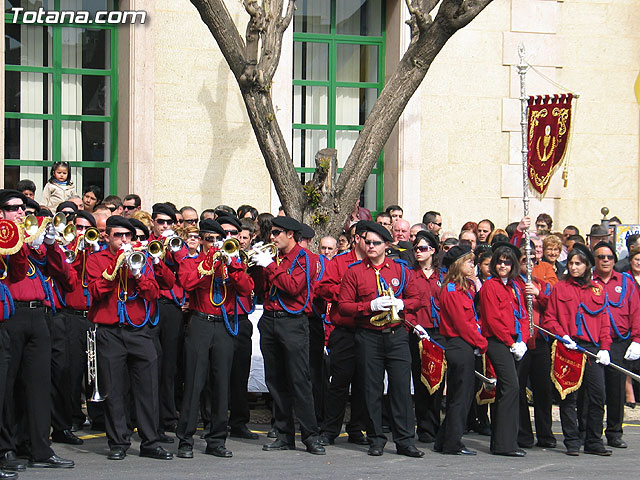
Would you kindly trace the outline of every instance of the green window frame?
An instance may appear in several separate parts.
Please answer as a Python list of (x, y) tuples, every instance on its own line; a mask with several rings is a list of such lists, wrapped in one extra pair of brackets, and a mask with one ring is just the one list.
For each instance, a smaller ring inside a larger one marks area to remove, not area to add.
[[(62, 23), (57, 24), (41, 23), (32, 25), (36, 28), (51, 28), (52, 53), (51, 66), (33, 66), (8, 64), (4, 58), (4, 72), (30, 72), (51, 75), (51, 110), (47, 113), (5, 112), (5, 121), (9, 119), (26, 120), (42, 120), (45, 125), (47, 121), (51, 122), (51, 158), (46, 160), (5, 158), (4, 163), (5, 168), (13, 166), (24, 167), (32, 166), (51, 167), (56, 160), (62, 159), (62, 130), (63, 122), (100, 122), (109, 126), (109, 133), (105, 135), (105, 147), (109, 143), (109, 156), (102, 161), (69, 161), (70, 167), (90, 168), (108, 170), (108, 180), (104, 184), (104, 196), (117, 193), (117, 174), (118, 134), (117, 129), (118, 107), (118, 24), (84, 24)], [(109, 32), (110, 50), (109, 68), (103, 69), (63, 67), (62, 49), (63, 31), (67, 28), (79, 28), (89, 30), (105, 30)], [(93, 76), (105, 76), (105, 86), (108, 82), (109, 94), (108, 115), (70, 114), (63, 114), (62, 95), (62, 75)], [(13, 13), (5, 13), (5, 24), (13, 24)], [(53, 0), (53, 10), (61, 11), (61, 0)], [(82, 186), (76, 185), (77, 193), (82, 196)], [(24, 24), (20, 15), (16, 24)]]
[[(338, 111), (337, 98), (339, 89), (375, 89), (377, 98), (384, 87), (386, 34), (385, 27), (385, 0), (380, 1), (380, 35), (350, 35), (338, 33), (336, 0), (323, 0), (330, 3), (330, 33), (309, 33), (297, 32), (295, 28), (293, 33), (294, 51), (296, 51), (296, 44), (326, 45), (328, 50), (328, 72), (326, 80), (295, 78), (296, 66), (296, 54), (294, 53), (293, 81), (293, 90), (292, 94), (294, 109), (292, 125), (292, 135), (295, 140), (297, 132), (302, 136), (304, 132), (317, 131), (326, 132), (327, 148), (336, 148), (336, 138), (341, 132), (362, 131), (365, 115), (357, 125), (338, 123)], [(369, 46), (377, 48), (377, 81), (338, 81), (338, 48), (352, 44), (366, 50)], [(300, 102), (305, 103), (304, 87), (321, 87), (327, 89), (326, 122), (310, 123), (296, 123), (296, 108), (295, 93), (298, 86), (302, 92)], [(375, 205), (363, 205), (370, 209), (374, 215), (383, 209), (383, 187), (384, 149), (371, 172), (375, 177)], [(304, 158), (304, 149), (300, 154), (301, 166), (295, 167), (303, 182), (309, 179), (306, 174), (315, 173), (314, 157)], [(337, 155), (342, 156), (340, 150)], [(298, 9), (304, 8), (299, 5)]]

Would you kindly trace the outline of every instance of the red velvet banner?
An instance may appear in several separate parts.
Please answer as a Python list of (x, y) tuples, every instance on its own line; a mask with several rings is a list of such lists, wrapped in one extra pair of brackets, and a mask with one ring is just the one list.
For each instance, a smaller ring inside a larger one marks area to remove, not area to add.
[(529, 97), (528, 106), (528, 175), (531, 186), (540, 198), (544, 196), (553, 175), (561, 163), (565, 155), (569, 137), (571, 118), (572, 94), (562, 95)]
[(426, 339), (419, 341), (419, 346), (421, 358), (421, 379), (431, 395), (438, 390), (442, 382), (446, 368), (446, 362), (444, 350)]
[(23, 238), (22, 231), (15, 222), (4, 219), (0, 219), (0, 255), (10, 255), (14, 254), (22, 248), (23, 242)]
[(552, 362), (551, 369), (551, 379), (560, 394), (563, 401), (567, 395), (579, 389), (581, 385), (583, 377), (586, 359), (585, 354), (577, 351), (567, 349), (564, 344), (556, 340), (553, 342), (551, 350), (551, 358)]
[[(476, 394), (476, 401), (478, 405), (481, 405), (493, 403), (495, 401), (496, 391), (497, 389), (495, 387), (488, 389), (486, 384), (484, 382), (481, 388)], [(487, 355), (485, 353), (482, 357), (483, 361), (483, 370), (481, 373), (488, 378), (497, 378), (495, 371)]]

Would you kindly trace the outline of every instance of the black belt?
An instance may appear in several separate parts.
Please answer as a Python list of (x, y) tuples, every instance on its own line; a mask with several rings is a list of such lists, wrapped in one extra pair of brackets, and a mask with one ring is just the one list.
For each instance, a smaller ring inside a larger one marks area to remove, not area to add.
[(14, 301), (14, 306), (17, 307), (22, 307), (30, 309), (34, 309), (38, 308), (43, 307), (45, 306), (44, 302), (40, 301)]
[(402, 323), (399, 323), (392, 326), (382, 329), (374, 329), (362, 327), (358, 327), (363, 330), (376, 333), (385, 334), (393, 333), (401, 327), (402, 327)]
[(348, 331), (350, 333), (355, 333), (356, 329), (355, 327), (348, 327), (340, 325), (335, 325), (334, 327), (335, 329)]
[(298, 314), (291, 313), (284, 311), (268, 311), (264, 310), (263, 316), (265, 316), (273, 318), (294, 317), (295, 318), (300, 317), (304, 315), (303, 313), (296, 313)]
[(79, 310), (67, 309), (66, 312), (75, 315), (85, 318), (87, 318), (88, 314), (88, 310)]
[(176, 306), (178, 306), (174, 300), (163, 297), (158, 300), (160, 304), (168, 304)]
[(223, 316), (219, 315), (206, 314), (198, 311), (193, 311), (193, 314), (198, 317), (209, 322), (223, 322), (224, 320)]

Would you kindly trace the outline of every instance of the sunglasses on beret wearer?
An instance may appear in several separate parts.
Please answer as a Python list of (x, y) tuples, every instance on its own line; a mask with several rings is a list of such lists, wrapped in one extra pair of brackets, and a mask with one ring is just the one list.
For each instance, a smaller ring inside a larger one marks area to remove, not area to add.
[(159, 225), (171, 224), (174, 223), (173, 220), (169, 219), (165, 219), (157, 218), (153, 221)]
[(1, 207), (3, 211), (12, 212), (14, 212), (20, 210), (25, 211), (27, 207), (23, 204), (17, 204), (15, 205), (5, 205)]

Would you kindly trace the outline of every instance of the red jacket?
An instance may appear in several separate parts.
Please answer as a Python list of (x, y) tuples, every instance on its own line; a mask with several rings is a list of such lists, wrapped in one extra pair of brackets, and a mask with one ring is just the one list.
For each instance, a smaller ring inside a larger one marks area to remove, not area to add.
[[(553, 289), (551, 283), (544, 282), (535, 277), (532, 277), (532, 282), (539, 291), (539, 295), (533, 298), (533, 320), (535, 325), (541, 325), (541, 321), (548, 303), (550, 295)], [(526, 277), (521, 275), (516, 278), (517, 285), (525, 296), (523, 300), (526, 309), (526, 295), (524, 293)], [(542, 336), (541, 332), (534, 328), (534, 339)]]
[(510, 281), (505, 285), (500, 278), (493, 277), (485, 282), (479, 292), (482, 332), (485, 337), (495, 337), (509, 347), (516, 341), (528, 342), (529, 337), (528, 318), (524, 293), (514, 282)]
[(417, 268), (413, 269), (415, 286), (419, 293), (419, 298), (420, 302), (418, 308), (414, 311), (407, 311), (405, 318), (413, 324), (419, 324), (426, 328), (438, 328), (438, 320), (433, 318), (434, 308), (437, 316), (440, 310), (439, 299), (441, 286), (439, 272), (434, 272), (428, 279), (418, 266)]
[(355, 321), (353, 317), (340, 315), (338, 301), (341, 282), (349, 265), (357, 261), (357, 258), (354, 251), (348, 251), (337, 255), (330, 261), (325, 262), (325, 272), (322, 278), (318, 283), (316, 289), (316, 294), (320, 297), (327, 301), (330, 305), (328, 317), (330, 322), (334, 325), (338, 325), (349, 328), (355, 328)]
[(626, 274), (613, 271), (610, 280), (605, 283), (594, 271), (593, 278), (593, 283), (599, 284), (604, 288), (607, 300), (607, 308), (611, 314), (609, 318), (611, 325), (611, 338), (626, 337), (629, 331), (632, 341), (640, 343), (640, 296), (638, 295), (636, 283), (632, 277)]
[[(605, 301), (606, 294), (603, 287), (597, 284), (588, 284), (581, 287), (573, 278), (568, 278), (555, 285), (550, 297), (543, 319), (543, 327), (555, 334), (561, 336), (568, 335), (574, 339), (580, 339), (584, 341), (600, 344), (600, 349), (609, 350), (611, 344), (610, 327)], [(588, 313), (588, 309), (593, 314)]]
[(441, 320), (439, 328), (442, 335), (449, 338), (460, 337), (469, 344), (480, 349), (483, 353), (486, 351), (488, 343), (485, 337), (480, 331), (480, 325), (474, 310), (473, 298), (475, 293), (472, 283), (469, 282), (470, 289), (466, 292), (461, 288), (453, 283), (449, 283), (444, 286), (440, 294), (440, 310)]
[[(169, 289), (161, 285), (160, 296), (161, 298), (165, 298), (176, 302), (176, 305), (181, 306), (184, 302), (184, 290), (178, 278), (178, 264), (177, 259), (186, 256), (187, 250), (183, 244), (183, 248), (174, 254), (170, 249), (166, 248), (164, 258), (162, 262), (166, 265), (174, 277), (174, 281)], [(166, 238), (164, 237), (156, 237), (152, 232), (149, 237), (149, 241), (156, 240), (160, 241), (164, 245)], [(159, 263), (155, 267), (156, 271), (160, 270)]]
[(12, 255), (3, 257), (2, 271), (2, 277), (5, 277), (0, 282), (0, 289), (2, 292), (2, 301), (0, 301), (3, 313), (0, 317), (0, 321), (3, 321), (10, 317), (12, 313), (10, 307), (10, 303), (11, 293), (7, 285), (11, 283), (17, 283), (25, 278), (29, 266), (28, 261), (28, 246), (24, 245), (19, 251)]

